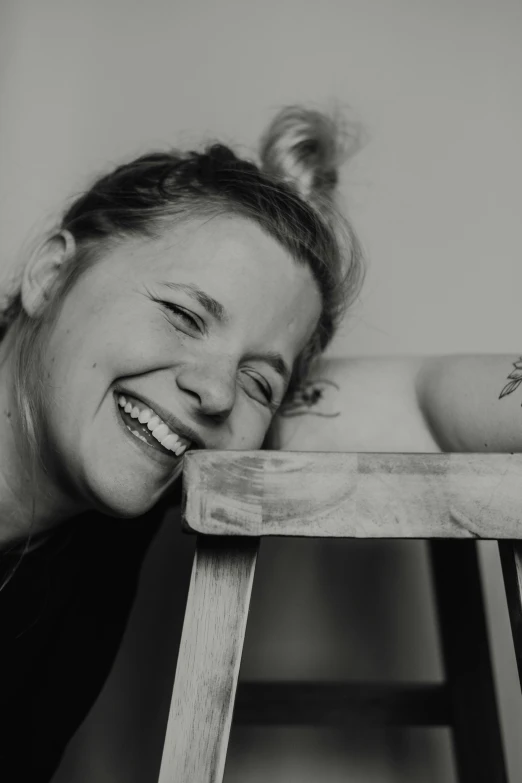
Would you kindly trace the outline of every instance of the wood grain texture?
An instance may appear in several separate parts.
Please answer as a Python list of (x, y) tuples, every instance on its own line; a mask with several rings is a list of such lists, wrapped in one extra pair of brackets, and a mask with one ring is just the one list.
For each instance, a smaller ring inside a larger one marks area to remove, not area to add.
[(223, 775), (244, 637), (259, 543), (257, 539), (206, 538), (198, 540), (192, 573), (183, 630), (158, 783), (220, 783)]
[(522, 687), (522, 541), (503, 541), (498, 544), (503, 573), (504, 582), (516, 657), (520, 682)]
[(483, 539), (522, 538), (522, 454), (394, 454), (288, 452), (272, 451), (240, 452), (194, 451), (185, 456), (184, 479), (184, 523), (187, 530), (210, 535), (393, 538), (479, 538)]

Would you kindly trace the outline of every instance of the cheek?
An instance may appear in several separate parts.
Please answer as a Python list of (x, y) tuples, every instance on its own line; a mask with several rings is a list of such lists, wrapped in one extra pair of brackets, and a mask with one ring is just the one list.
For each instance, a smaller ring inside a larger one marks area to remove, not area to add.
[(86, 276), (78, 282), (64, 302), (51, 334), (49, 344), (50, 352), (61, 365), (68, 360), (79, 372), (89, 370), (95, 365), (100, 369), (108, 369), (121, 361), (130, 363), (145, 359), (161, 349), (162, 325), (155, 322), (139, 298), (129, 301), (129, 296), (113, 290), (100, 289), (95, 278)]
[(260, 448), (262, 444), (264, 437), (256, 433), (242, 433), (239, 438), (239, 442), (236, 447), (240, 450), (256, 450)]
[(72, 338), (66, 334), (53, 347), (53, 353), (60, 365), (70, 365), (70, 380), (79, 382), (82, 380), (88, 383), (90, 377), (96, 377), (99, 383), (111, 384), (116, 378), (142, 374), (167, 367), (184, 356), (188, 349), (188, 338), (184, 335), (168, 328), (160, 323), (147, 323), (136, 319), (131, 323), (120, 322), (119, 328), (111, 328), (100, 322), (91, 325), (91, 328), (82, 335), (75, 334)]
[[(230, 443), (223, 447), (229, 450), (260, 450), (273, 418), (271, 415), (265, 413), (263, 409), (252, 405), (239, 397), (233, 423), (233, 436)], [(238, 389), (238, 396), (243, 393)]]

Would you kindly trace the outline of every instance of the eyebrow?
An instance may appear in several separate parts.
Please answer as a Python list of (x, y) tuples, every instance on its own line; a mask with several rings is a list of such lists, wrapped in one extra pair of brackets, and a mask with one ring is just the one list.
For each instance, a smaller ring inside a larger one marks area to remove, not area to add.
[(176, 291), (183, 291), (196, 301), (212, 316), (221, 323), (225, 323), (229, 321), (229, 317), (223, 305), (216, 300), (201, 289), (195, 284), (186, 284), (176, 283), (169, 281), (161, 281), (161, 285)]

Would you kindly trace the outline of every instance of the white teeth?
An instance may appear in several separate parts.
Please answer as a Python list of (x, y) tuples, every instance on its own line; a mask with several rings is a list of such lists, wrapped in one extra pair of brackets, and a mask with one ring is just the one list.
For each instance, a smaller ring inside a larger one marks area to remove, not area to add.
[(187, 448), (187, 446), (185, 444), (181, 443), (174, 449), (174, 454), (175, 452), (176, 456), (180, 456)]
[(172, 451), (174, 451), (177, 446), (179, 446), (179, 440), (178, 436), (171, 432), (160, 442), (162, 446)]
[[(173, 452), (176, 456), (180, 456), (190, 445), (190, 441), (174, 432), (149, 408), (144, 408), (141, 410), (126, 399), (124, 395), (118, 396), (118, 403), (121, 408), (134, 419), (138, 419), (141, 424), (146, 426), (152, 434), (164, 448)], [(131, 430), (135, 435), (146, 442), (145, 438), (135, 430)]]
[(147, 425), (148, 429), (152, 432), (158, 425), (162, 423), (160, 418), (158, 416), (154, 415), (147, 423)]
[(153, 430), (152, 434), (160, 443), (170, 432), (169, 427), (163, 423), (158, 426)]
[(140, 433), (136, 430), (132, 430), (128, 425), (125, 425), (132, 433), (134, 435), (141, 440), (146, 443), (147, 443), (147, 441), (145, 437)]

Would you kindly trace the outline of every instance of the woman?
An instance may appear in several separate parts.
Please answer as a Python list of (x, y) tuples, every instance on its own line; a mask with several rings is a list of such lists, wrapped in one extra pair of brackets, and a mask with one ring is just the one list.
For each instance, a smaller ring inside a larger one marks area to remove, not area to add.
[(334, 209), (333, 192), (343, 151), (338, 126), (323, 115), (294, 107), (279, 113), (262, 140), (260, 169), (217, 144), (200, 153), (158, 153), (145, 156), (104, 176), (70, 206), (56, 230), (42, 242), (24, 268), (22, 283), (4, 314), (4, 336), (0, 348), (0, 545), (3, 687), (0, 769), (4, 780), (49, 781), (68, 741), (94, 701), (109, 670), (123, 632), (145, 551), (175, 493), (186, 449), (260, 449), (275, 413), (304, 378), (314, 358), (326, 347), (347, 302), (357, 293), (361, 277), (360, 252), (353, 232)]

